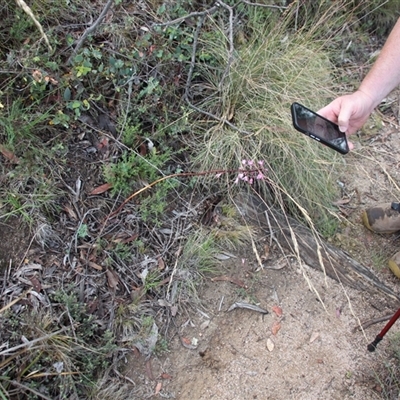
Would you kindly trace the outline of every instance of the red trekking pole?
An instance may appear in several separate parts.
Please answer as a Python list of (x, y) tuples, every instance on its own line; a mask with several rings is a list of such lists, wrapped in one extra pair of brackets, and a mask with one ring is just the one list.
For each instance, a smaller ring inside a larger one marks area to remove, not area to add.
[(400, 308), (393, 316), (382, 330), (376, 337), (374, 341), (367, 346), (368, 351), (373, 352), (374, 352), (378, 343), (382, 340), (385, 335), (400, 316)]

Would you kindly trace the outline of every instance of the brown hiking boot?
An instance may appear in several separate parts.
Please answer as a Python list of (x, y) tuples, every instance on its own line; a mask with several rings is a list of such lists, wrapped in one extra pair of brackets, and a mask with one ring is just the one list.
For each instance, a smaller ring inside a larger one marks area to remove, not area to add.
[(390, 269), (394, 274), (394, 275), (400, 279), (400, 251), (396, 253), (390, 258), (390, 259), (388, 263)]
[(370, 208), (366, 210), (362, 213), (362, 220), (365, 226), (370, 230), (376, 233), (392, 233), (396, 232), (400, 230), (400, 213), (398, 209), (399, 203), (387, 203)]

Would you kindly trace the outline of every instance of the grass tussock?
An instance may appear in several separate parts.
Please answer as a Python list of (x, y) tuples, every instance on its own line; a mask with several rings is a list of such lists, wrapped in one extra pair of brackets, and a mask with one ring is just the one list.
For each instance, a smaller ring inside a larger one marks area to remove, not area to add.
[[(199, 141), (197, 163), (199, 170), (230, 169), (237, 169), (243, 159), (264, 161), (270, 178), (308, 211), (314, 220), (325, 221), (335, 190), (335, 174), (344, 160), (332, 151), (324, 148), (295, 131), (292, 126), (290, 112), (290, 104), (294, 101), (298, 101), (315, 110), (325, 105), (332, 96), (332, 66), (322, 40), (317, 38), (318, 28), (313, 31), (303, 30), (293, 31), (287, 30), (290, 19), (283, 19), (272, 27), (267, 25), (236, 52), (226, 77), (221, 83), (225, 71), (208, 68), (201, 72), (209, 78), (209, 96), (203, 100), (201, 107), (211, 113), (235, 125), (237, 130), (233, 129), (222, 123), (206, 130)], [(227, 54), (224, 41), (221, 35), (221, 41), (202, 45), (213, 48), (215, 56)], [(288, 199), (284, 206), (296, 214), (297, 207)], [(325, 14), (317, 23), (322, 26), (325, 22)]]
[[(22, 390), (31, 398), (66, 398), (72, 395), (76, 398), (91, 398), (89, 395), (95, 382), (110, 363), (110, 357), (115, 347), (113, 334), (109, 331), (100, 329), (92, 317), (87, 315), (85, 307), (78, 303), (74, 297), (62, 291), (58, 291), (52, 300), (60, 303), (52, 303), (55, 308), (52, 312), (40, 310), (28, 310), (17, 313), (15, 309), (2, 310), (1, 318), (2, 328), (0, 339), (2, 343), (15, 342), (17, 331), (23, 342), (13, 347), (7, 346), (0, 351), (1, 361), (0, 367), (2, 371), (0, 378), (0, 398), (11, 398)], [(58, 305), (64, 310), (58, 315)]]

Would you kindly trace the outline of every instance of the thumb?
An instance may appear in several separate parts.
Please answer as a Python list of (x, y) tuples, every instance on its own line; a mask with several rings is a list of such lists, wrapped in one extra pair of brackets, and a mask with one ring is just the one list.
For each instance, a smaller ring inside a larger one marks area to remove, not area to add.
[(348, 124), (349, 118), (343, 117), (338, 120), (338, 122), (339, 130), (344, 133), (348, 130), (349, 122)]
[(338, 125), (341, 132), (345, 132), (348, 130), (350, 117), (351, 117), (352, 111), (350, 107), (346, 107), (343, 103), (338, 116)]

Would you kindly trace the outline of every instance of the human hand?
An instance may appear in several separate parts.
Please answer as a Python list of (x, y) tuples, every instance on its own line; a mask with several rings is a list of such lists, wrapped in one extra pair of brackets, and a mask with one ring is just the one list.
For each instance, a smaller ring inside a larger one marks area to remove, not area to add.
[[(337, 124), (340, 130), (348, 135), (352, 134), (362, 127), (369, 117), (373, 110), (374, 104), (372, 98), (363, 92), (359, 90), (351, 94), (339, 97), (334, 100), (329, 104), (317, 112), (318, 114)], [(354, 146), (349, 142), (350, 150)]]

